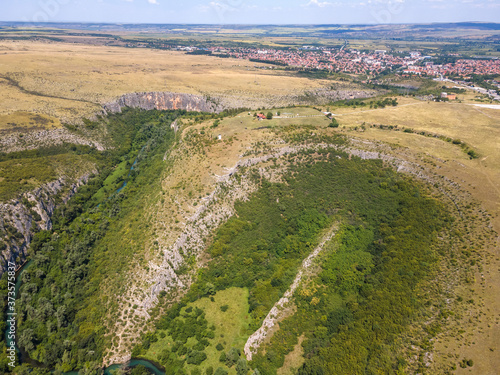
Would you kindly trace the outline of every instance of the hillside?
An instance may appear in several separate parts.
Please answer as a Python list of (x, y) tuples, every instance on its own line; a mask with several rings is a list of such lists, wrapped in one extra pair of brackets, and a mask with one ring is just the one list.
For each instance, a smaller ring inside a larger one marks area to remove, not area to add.
[[(0, 373), (101, 374), (137, 358), (161, 374), (434, 374), (463, 373), (494, 374), (498, 366), (498, 327), (500, 199), (499, 110), (468, 89), (460, 92), (458, 101), (430, 101), (424, 90), (452, 90), (453, 83), (410, 78), (423, 86), (407, 96), (362, 82), (356, 77), (263, 69), (265, 64), (202, 55), (192, 56), (179, 52), (57, 42), (0, 40), (0, 77), (0, 193), (2, 269), (2, 330), (13, 330), (7, 321), (11, 298), (16, 302), (15, 339), (0, 342)], [(18, 267), (30, 260), (17, 277), (19, 294), (13, 297), (8, 262)], [(20, 350), (20, 362), (10, 367), (7, 348), (13, 341)]]

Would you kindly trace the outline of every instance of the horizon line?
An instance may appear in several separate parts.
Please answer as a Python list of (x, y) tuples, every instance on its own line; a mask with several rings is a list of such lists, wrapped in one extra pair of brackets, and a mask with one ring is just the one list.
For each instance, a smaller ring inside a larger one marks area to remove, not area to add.
[(480, 24), (496, 24), (500, 25), (500, 22), (486, 21), (454, 21), (432, 22), (417, 22), (395, 23), (333, 23), (329, 24), (325, 23), (256, 23), (164, 23), (126, 22), (105, 22), (83, 21), (37, 21), (37, 22), (22, 20), (24, 21), (8, 21), (0, 20), (0, 23), (14, 23), (40, 25), (57, 24), (84, 24), (107, 25), (163, 25), (204, 26), (294, 26), (298, 25), (307, 26), (361, 26), (366, 25), (375, 26), (410, 25), (428, 25), (451, 24), (467, 24), (471, 23)]

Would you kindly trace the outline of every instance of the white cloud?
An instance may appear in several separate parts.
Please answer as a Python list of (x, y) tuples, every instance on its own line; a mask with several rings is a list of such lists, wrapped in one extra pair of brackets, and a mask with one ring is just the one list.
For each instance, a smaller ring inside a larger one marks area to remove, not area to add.
[(302, 6), (309, 7), (316, 6), (321, 8), (333, 5), (332, 3), (325, 1), (314, 0), (310, 0), (309, 3), (308, 3)]
[(156, 0), (148, 0), (148, 3), (152, 4), (159, 5), (158, 1)]

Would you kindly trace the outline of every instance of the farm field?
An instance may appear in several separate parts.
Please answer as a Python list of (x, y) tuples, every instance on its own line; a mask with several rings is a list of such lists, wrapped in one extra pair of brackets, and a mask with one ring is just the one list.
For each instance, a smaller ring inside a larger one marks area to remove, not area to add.
[(0, 41), (0, 117), (0, 126), (5, 130), (10, 122), (19, 127), (30, 127), (39, 126), (30, 119), (35, 115), (49, 116), (56, 126), (60, 122), (79, 122), (83, 116), (89, 118), (102, 111), (101, 106), (127, 93), (161, 91), (207, 95), (218, 98), (230, 107), (247, 107), (251, 108), (281, 106), (292, 103), (305, 92), (328, 88), (336, 85), (341, 89), (353, 89), (348, 84), (297, 77), (288, 74), (258, 68), (266, 65), (246, 61), (203, 56), (190, 56), (182, 52), (161, 51), (157, 50), (42, 42), (18, 42)]

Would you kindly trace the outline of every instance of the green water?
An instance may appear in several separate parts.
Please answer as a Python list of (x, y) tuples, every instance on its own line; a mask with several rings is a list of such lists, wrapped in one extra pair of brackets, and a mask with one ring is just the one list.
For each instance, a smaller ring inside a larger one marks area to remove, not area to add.
[[(135, 367), (139, 365), (143, 365), (144, 366), (155, 375), (165, 375), (165, 372), (162, 371), (158, 368), (152, 363), (146, 360), (140, 359), (132, 359), (127, 363), (128, 367)], [(111, 375), (111, 371), (114, 370), (118, 369), (123, 365), (113, 365), (107, 368), (106, 367), (104, 374), (107, 375)]]
[[(165, 372), (159, 369), (156, 365), (149, 361), (141, 359), (132, 359), (126, 363), (127, 367), (135, 367), (139, 365), (145, 366), (152, 374), (157, 375), (165, 375)], [(17, 299), (22, 282), (22, 275), (28, 268), (32, 261), (33, 260), (29, 260), (18, 272), (16, 277), (15, 290), (15, 298)], [(119, 364), (114, 364), (104, 370), (104, 375), (112, 375), (111, 371), (119, 369), (123, 365)], [(8, 346), (10, 346), (12, 341), (8, 337), (8, 333), (10, 329), (10, 324), (8, 320), (4, 334), (4, 339)], [(16, 348), (17, 355), (19, 359), (20, 363), (25, 362), (32, 363), (28, 358), (24, 358), (20, 357), (20, 353), (19, 349), (15, 340), (13, 342)], [(78, 371), (65, 372), (64, 375), (78, 375)]]
[[(148, 369), (152, 374), (157, 375), (165, 375), (165, 372), (162, 371), (152, 363), (146, 360), (140, 359), (132, 359), (126, 363), (127, 367), (135, 367), (139, 365), (142, 365)], [(117, 370), (123, 366), (119, 364), (115, 364), (110, 366), (104, 370), (104, 375), (112, 375), (112, 371)], [(64, 373), (64, 375), (78, 375), (78, 371), (68, 372)]]

